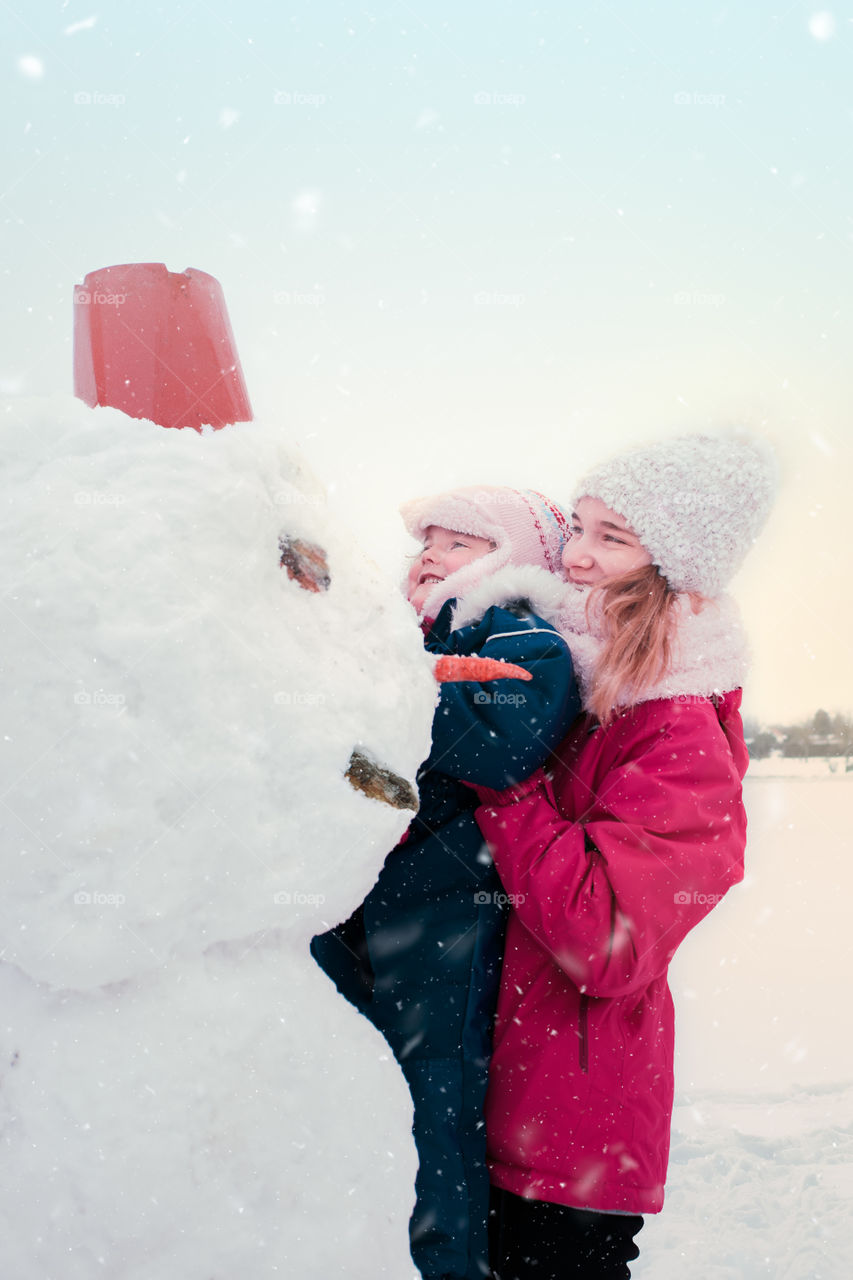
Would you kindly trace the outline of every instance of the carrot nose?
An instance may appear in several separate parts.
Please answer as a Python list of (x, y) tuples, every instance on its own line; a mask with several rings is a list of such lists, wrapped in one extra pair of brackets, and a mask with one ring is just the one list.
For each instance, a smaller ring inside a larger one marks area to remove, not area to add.
[(465, 681), (483, 682), (498, 679), (514, 678), (526, 681), (532, 680), (532, 674), (524, 668), (514, 664), (477, 656), (451, 655), (441, 655), (436, 660), (434, 666), (435, 678), (439, 683)]

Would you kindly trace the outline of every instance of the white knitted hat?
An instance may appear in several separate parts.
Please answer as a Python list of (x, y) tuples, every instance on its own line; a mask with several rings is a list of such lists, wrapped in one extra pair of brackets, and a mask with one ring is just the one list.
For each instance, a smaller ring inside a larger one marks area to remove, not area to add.
[(561, 575), (561, 554), (568, 536), (570, 523), (566, 511), (534, 490), (518, 490), (506, 487), (473, 486), (403, 503), (400, 509), (407, 531), (421, 542), (428, 527), (435, 526), (488, 539), (495, 543), (494, 550), (448, 575), (426, 598), (421, 610), (423, 616), (435, 618), (443, 603), (452, 598), (460, 599), (483, 579), (507, 565), (535, 565)]
[(584, 496), (598, 498), (627, 522), (673, 589), (696, 592), (710, 598), (718, 596), (741, 563), (768, 516), (776, 493), (777, 471), (774, 453), (765, 441), (743, 432), (730, 432), (717, 435), (691, 435), (674, 438), (621, 455), (591, 471), (575, 488), (573, 503)]

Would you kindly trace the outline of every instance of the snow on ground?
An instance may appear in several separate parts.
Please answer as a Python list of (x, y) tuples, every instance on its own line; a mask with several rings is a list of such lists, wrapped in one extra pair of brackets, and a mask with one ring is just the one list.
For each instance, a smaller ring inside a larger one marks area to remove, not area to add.
[(676, 1098), (671, 1159), (664, 1212), (648, 1219), (640, 1235), (641, 1255), (632, 1273), (639, 1280), (849, 1280), (853, 1272), (853, 1022), (849, 990), (853, 961), (853, 775), (754, 777), (751, 770), (745, 788), (749, 825), (746, 877), (683, 944), (670, 969), (676, 1009)]
[(775, 777), (786, 778), (820, 778), (828, 780), (853, 772), (853, 756), (817, 757), (802, 758), (794, 757), (771, 756), (763, 759), (750, 760), (748, 775), (750, 779)]
[(648, 1219), (638, 1238), (642, 1253), (631, 1274), (638, 1280), (806, 1280), (849, 1280), (853, 1270), (853, 1087), (850, 1083), (778, 1093), (696, 1094), (676, 1106), (666, 1204), (662, 1214)]

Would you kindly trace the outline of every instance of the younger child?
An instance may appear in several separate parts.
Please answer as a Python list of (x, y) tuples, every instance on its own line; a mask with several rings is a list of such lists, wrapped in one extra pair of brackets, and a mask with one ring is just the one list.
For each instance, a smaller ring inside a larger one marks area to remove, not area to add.
[(474, 1280), (488, 1275), (487, 1246), (488, 1183), (483, 1113), (492, 1024), (502, 956), (506, 898), (473, 817), (477, 798), (466, 782), (502, 789), (546, 762), (580, 709), (568, 645), (539, 612), (553, 612), (565, 588), (557, 575), (569, 524), (563, 511), (536, 492), (471, 487), (408, 503), (401, 509), (407, 529), (423, 544), (408, 573), (407, 595), (421, 619), (427, 649), (437, 655), (477, 655), (522, 666), (531, 678), (443, 683), (434, 717), (431, 753), (419, 771), (420, 811), (403, 839), (389, 855), (372, 892), (348, 921), (313, 941), (312, 953), (341, 992), (383, 1032), (404, 1072), (414, 1102), (414, 1134), (420, 1162), (410, 1231), (412, 1255), (425, 1280)]

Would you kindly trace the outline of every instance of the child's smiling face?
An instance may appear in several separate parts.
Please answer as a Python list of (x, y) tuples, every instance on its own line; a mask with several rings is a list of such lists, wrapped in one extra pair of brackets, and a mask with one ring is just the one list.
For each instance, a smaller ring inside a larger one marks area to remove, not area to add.
[(494, 544), (488, 539), (451, 530), (431, 524), (425, 531), (423, 549), (414, 561), (408, 575), (408, 598), (419, 614), (427, 597), (438, 583), (460, 568), (486, 555), (494, 549)]

